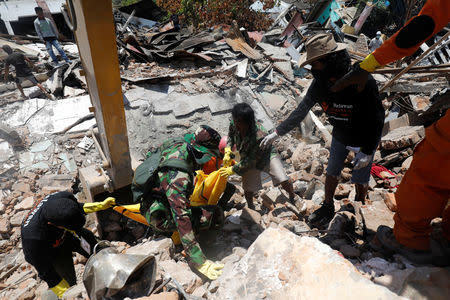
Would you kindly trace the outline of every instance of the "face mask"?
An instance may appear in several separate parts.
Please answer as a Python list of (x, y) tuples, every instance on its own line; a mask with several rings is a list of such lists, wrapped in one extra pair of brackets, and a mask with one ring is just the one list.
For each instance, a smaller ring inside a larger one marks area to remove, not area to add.
[(312, 69), (311, 72), (314, 78), (319, 81), (328, 81), (329, 78), (328, 77), (327, 72), (326, 74), (325, 70), (316, 70)]

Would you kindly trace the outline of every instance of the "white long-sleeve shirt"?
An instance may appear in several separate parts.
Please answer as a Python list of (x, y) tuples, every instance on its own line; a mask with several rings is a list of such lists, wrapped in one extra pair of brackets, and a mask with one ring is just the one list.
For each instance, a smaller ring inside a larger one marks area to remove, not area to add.
[(52, 22), (47, 18), (45, 18), (41, 20), (37, 17), (34, 22), (34, 25), (36, 32), (41, 39), (48, 38), (57, 38), (57, 31)]

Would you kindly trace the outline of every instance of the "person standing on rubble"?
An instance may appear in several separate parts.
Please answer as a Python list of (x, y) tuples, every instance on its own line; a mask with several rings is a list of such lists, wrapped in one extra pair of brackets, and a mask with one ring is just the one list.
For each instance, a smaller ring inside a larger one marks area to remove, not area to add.
[(347, 45), (335, 42), (331, 34), (318, 34), (308, 39), (305, 44), (306, 54), (300, 59), (300, 66), (311, 64), (311, 72), (314, 78), (306, 95), (295, 110), (291, 113), (289, 117), (278, 126), (274, 132), (265, 137), (261, 143), (262, 147), (267, 147), (280, 136), (285, 134), (300, 124), (312, 107), (317, 103), (321, 106), (333, 128), (330, 156), (326, 173), (325, 188), (325, 198), (322, 206), (309, 216), (309, 223), (314, 226), (321, 226), (330, 221), (334, 215), (334, 204), (333, 199), (340, 175), (349, 151), (353, 151), (355, 155), (353, 162), (352, 182), (355, 183), (356, 195), (355, 200), (364, 203), (367, 193), (373, 156), (379, 143), (384, 122), (384, 110), (382, 106), (375, 80), (371, 77), (363, 90), (359, 92), (355, 87), (350, 87), (334, 94), (330, 89), (334, 82), (350, 70), (350, 57), (345, 49)]
[[(414, 149), (413, 160), (410, 167), (403, 178), (395, 194), (397, 210), (394, 216), (394, 230), (386, 226), (380, 226), (377, 231), (376, 238), (372, 244), (385, 250), (402, 254), (413, 262), (422, 263), (433, 263), (444, 266), (450, 265), (450, 129), (450, 112), (448, 111), (441, 119), (425, 129), (425, 137)], [(440, 31), (450, 20), (450, 0), (428, 0), (418, 15), (412, 18), (397, 32), (382, 45), (361, 62), (354, 65), (351, 71), (335, 83), (333, 90), (338, 91), (353, 85), (363, 88), (366, 84), (370, 73), (382, 66), (412, 54), (424, 43)], [(438, 217), (442, 217), (442, 236), (432, 236), (431, 220)]]
[(223, 223), (223, 209), (234, 192), (234, 185), (231, 193), (226, 189), (224, 193), (228, 199), (224, 200), (223, 195), (217, 205), (190, 206), (189, 197), (193, 190), (193, 175), (195, 171), (200, 169), (213, 158), (220, 156), (218, 148), (221, 137), (219, 133), (207, 125), (201, 125), (194, 134), (188, 134), (181, 138), (166, 141), (159, 148), (161, 158), (157, 171), (157, 182), (156, 186), (144, 200), (141, 206), (141, 211), (148, 223), (156, 232), (167, 233), (173, 233), (172, 237), (174, 243), (181, 242), (188, 258), (189, 264), (211, 280), (217, 279), (221, 274), (223, 265), (212, 261), (206, 258), (196, 238), (196, 234), (200, 231), (220, 227)]
[(261, 179), (261, 170), (271, 175), (272, 181), (275, 186), (280, 185), (287, 191), (291, 202), (295, 202), (295, 194), (293, 190), (293, 186), (283, 167), (282, 163), (274, 147), (269, 147), (262, 149), (259, 145), (260, 141), (267, 135), (267, 132), (261, 124), (256, 121), (253, 109), (247, 103), (239, 103), (234, 106), (232, 110), (232, 119), (229, 126), (228, 140), (223, 161), (226, 167), (231, 160), (232, 150), (235, 146), (240, 156), (240, 160), (237, 164), (220, 169), (220, 173), (224, 176), (228, 176), (236, 173), (242, 177), (242, 186), (247, 204), (250, 209), (255, 209), (253, 202), (254, 194), (262, 188)]
[(383, 44), (383, 39), (381, 37), (381, 33), (382, 32), (378, 31), (376, 32), (376, 36), (371, 40), (369, 44), (369, 48), (370, 52), (372, 52), (378, 48)]
[(12, 65), (14, 66), (16, 75), (14, 79), (17, 86), (21, 94), (22, 98), (26, 99), (28, 98), (24, 93), (21, 83), (26, 80), (30, 81), (40, 89), (49, 100), (53, 98), (48, 94), (46, 90), (37, 80), (31, 71), (30, 65), (36, 72), (37, 69), (30, 59), (29, 60), (26, 56), (19, 52), (15, 52), (9, 45), (3, 45), (2, 48), (9, 56), (5, 59), (5, 70), (4, 79), (5, 83), (9, 81), (9, 66)]
[(99, 242), (92, 232), (84, 228), (86, 214), (109, 208), (115, 205), (115, 199), (110, 197), (102, 202), (88, 203), (79, 203), (71, 192), (58, 192), (49, 195), (37, 202), (24, 219), (21, 226), (22, 247), (26, 261), (35, 267), (40, 278), (46, 282), (59, 299), (70, 286), (76, 285), (76, 276), (72, 258), (72, 252), (77, 252), (87, 258), (91, 255), (94, 246)]
[(35, 11), (37, 15), (37, 17), (34, 21), (35, 30), (40, 39), (44, 41), (47, 50), (54, 64), (59, 63), (52, 48), (55, 47), (62, 57), (67, 63), (71, 63), (71, 61), (67, 56), (61, 46), (57, 38), (57, 31), (53, 23), (49, 19), (44, 16), (43, 9), (40, 7), (35, 7)]

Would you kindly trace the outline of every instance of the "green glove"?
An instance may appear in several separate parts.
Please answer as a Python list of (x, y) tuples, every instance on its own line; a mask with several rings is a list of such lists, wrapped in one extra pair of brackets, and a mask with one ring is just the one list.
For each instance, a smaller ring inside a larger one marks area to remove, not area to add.
[(231, 163), (231, 156), (232, 152), (230, 147), (226, 147), (224, 151), (223, 164), (225, 166), (229, 166)]
[(219, 263), (215, 263), (209, 260), (206, 260), (203, 264), (198, 267), (197, 270), (211, 280), (215, 280), (222, 274), (222, 270), (224, 266), (224, 265)]
[(50, 289), (56, 294), (58, 298), (62, 298), (63, 295), (70, 287), (69, 283), (64, 279), (62, 279), (57, 285), (51, 288)]
[(219, 169), (219, 172), (220, 176), (225, 177), (227, 177), (234, 174), (235, 172), (233, 171), (233, 167), (223, 167)]
[(105, 210), (115, 205), (116, 205), (115, 198), (111, 197), (108, 197), (108, 198), (101, 202), (84, 203), (83, 205), (83, 209), (86, 214), (98, 211)]

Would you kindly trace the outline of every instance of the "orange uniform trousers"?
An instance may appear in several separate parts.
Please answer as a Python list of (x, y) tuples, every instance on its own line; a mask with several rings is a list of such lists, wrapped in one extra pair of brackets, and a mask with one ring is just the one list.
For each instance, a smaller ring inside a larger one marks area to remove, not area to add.
[(450, 196), (450, 111), (448, 111), (444, 117), (426, 129), (426, 135), (423, 141), (416, 146), (410, 168), (406, 173), (396, 193), (397, 211), (394, 217), (394, 234), (398, 242), (405, 246), (420, 250), (429, 250), (430, 246), (431, 220), (437, 217), (442, 217), (442, 226), (444, 237), (450, 241), (450, 206), (449, 202)]

